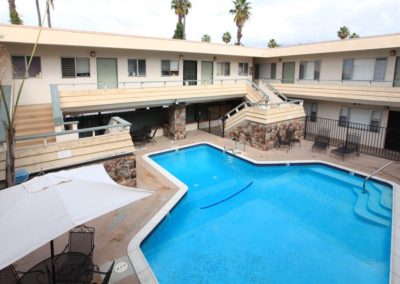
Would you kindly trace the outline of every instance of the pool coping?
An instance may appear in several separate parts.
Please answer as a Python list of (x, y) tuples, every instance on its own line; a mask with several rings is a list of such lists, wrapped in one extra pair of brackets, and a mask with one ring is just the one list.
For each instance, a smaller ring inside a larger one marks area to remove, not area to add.
[[(234, 153), (228, 152), (222, 147), (210, 142), (197, 142), (177, 147), (156, 151), (143, 155), (143, 160), (178, 187), (178, 190), (172, 197), (140, 230), (132, 239), (129, 243), (127, 250), (128, 256), (139, 279), (140, 283), (147, 284), (159, 283), (157, 279), (140, 248), (141, 244), (162, 221), (168, 214), (179, 202), (188, 190), (188, 186), (167, 171), (150, 158), (150, 156), (166, 153), (188, 148), (204, 145), (210, 146), (257, 166), (270, 165), (275, 165), (279, 166), (283, 165), (314, 164), (320, 164), (335, 168), (362, 177), (367, 177), (369, 174), (332, 163), (320, 160), (305, 160), (283, 161), (261, 161), (255, 160), (240, 153)], [(398, 204), (400, 204), (399, 185), (393, 182), (375, 176), (372, 180), (391, 186), (393, 191), (392, 200), (392, 213), (391, 244), (390, 267), (389, 283), (400, 283), (400, 210)]]

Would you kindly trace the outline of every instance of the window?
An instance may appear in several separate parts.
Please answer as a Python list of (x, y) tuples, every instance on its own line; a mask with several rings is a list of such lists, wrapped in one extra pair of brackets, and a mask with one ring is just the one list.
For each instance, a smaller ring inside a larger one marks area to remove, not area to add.
[(239, 63), (238, 66), (238, 75), (241, 76), (248, 76), (249, 72), (249, 64), (247, 63)]
[(374, 110), (358, 108), (341, 108), (340, 111), (339, 122), (339, 126), (344, 127), (348, 126), (352, 128), (360, 129), (364, 130), (368, 130), (372, 132), (379, 132), (381, 122), (382, 110)]
[(300, 62), (300, 66), (299, 79), (304, 80), (319, 80), (320, 74), (320, 65), (321, 65), (320, 61), (309, 61), (305, 62)]
[(317, 116), (318, 104), (316, 103), (304, 103), (304, 107), (306, 115), (310, 117), (310, 121), (315, 122), (317, 121)]
[(67, 58), (63, 57), (65, 58), (61, 58), (61, 64), (62, 78), (67, 78), (86, 77), (90, 77), (90, 63), (89, 58)]
[(22, 78), (36, 78), (41, 77), (41, 58), (36, 56), (32, 58), (31, 64), (29, 70), (27, 70), (28, 64), (29, 64), (30, 56), (12, 56), (13, 74), (13, 78), (19, 79)]
[(179, 74), (179, 62), (176, 60), (162, 60), (161, 63), (161, 75), (164, 76), (178, 76)]
[(350, 112), (350, 108), (342, 108), (340, 109), (339, 122), (339, 126), (344, 127), (346, 127), (349, 119)]
[(146, 76), (146, 61), (141, 59), (128, 59), (128, 76)]
[(385, 74), (387, 62), (386, 58), (378, 58), (377, 60), (376, 58), (374, 73), (374, 80), (377, 81), (384, 81), (385, 79)]
[(276, 79), (276, 63), (269, 63), (267, 64), (261, 64), (260, 67), (260, 78), (263, 79)]
[(385, 78), (387, 62), (387, 58), (379, 58), (375, 59), (345, 59), (343, 62), (342, 80), (347, 80), (370, 81), (374, 80), (377, 81), (383, 81)]
[(318, 105), (316, 103), (312, 103), (311, 106), (310, 121), (316, 122), (317, 118), (317, 109)]
[(217, 62), (217, 75), (220, 76), (230, 76), (230, 62)]
[(380, 125), (382, 113), (382, 111), (378, 110), (372, 110), (371, 116), (370, 129), (371, 132), (379, 132)]

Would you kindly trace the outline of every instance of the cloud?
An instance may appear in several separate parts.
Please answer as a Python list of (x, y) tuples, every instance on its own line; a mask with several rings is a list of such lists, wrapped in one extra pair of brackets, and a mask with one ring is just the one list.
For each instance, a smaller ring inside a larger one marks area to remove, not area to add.
[[(243, 43), (248, 46), (265, 47), (270, 38), (275, 38), (280, 44), (287, 45), (336, 39), (336, 32), (340, 26), (346, 25), (353, 31), (363, 36), (392, 33), (399, 32), (398, 12), (400, 8), (400, 1), (396, 0), (302, 0), (251, 0), (252, 14), (250, 19), (243, 28)], [(55, 0), (55, 9), (51, 13), (53, 27), (83, 30), (122, 33), (137, 35), (171, 38), (175, 28), (177, 17), (171, 9), (169, 0), (153, 0), (149, 1), (129, 0)], [(192, 0), (192, 8), (188, 13), (186, 33), (188, 39), (200, 41), (202, 34), (209, 34), (214, 42), (222, 42), (222, 34), (227, 31), (231, 33), (233, 43), (236, 38), (236, 26), (229, 11), (233, 7), (232, 0)], [(37, 25), (37, 19), (35, 1), (31, 0), (16, 0), (17, 10), (22, 14), (25, 25)], [(0, 22), (8, 23), (8, 11), (7, 2), (3, 0), (0, 12)], [(43, 11), (45, 6), (45, 0), (39, 0)]]

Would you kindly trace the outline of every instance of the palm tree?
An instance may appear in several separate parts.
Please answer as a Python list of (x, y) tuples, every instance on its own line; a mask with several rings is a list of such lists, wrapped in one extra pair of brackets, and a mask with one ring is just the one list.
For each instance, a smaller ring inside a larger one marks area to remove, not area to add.
[(230, 43), (231, 39), (231, 34), (229, 32), (225, 32), (222, 37), (223, 42), (227, 43), (226, 44)]
[(358, 34), (354, 32), (350, 35), (350, 38), (359, 38), (360, 37), (359, 34)]
[(49, 10), (50, 4), (54, 10), (54, 0), (47, 0), (46, 3), (47, 18), (48, 22), (48, 27), (51, 28), (51, 24), (50, 9)]
[(18, 13), (16, 9), (15, 0), (8, 0), (9, 6), (9, 10), (10, 22), (11, 24), (22, 25), (23, 23), (23, 22)]
[(36, 4), (37, 13), (38, 17), (38, 21), (40, 27), (41, 25), (41, 16), (40, 9), (39, 0), (35, 0)]
[(204, 34), (201, 39), (202, 42), (209, 42), (207, 43), (211, 42), (211, 38), (210, 35), (206, 34)]
[(276, 41), (275, 39), (270, 39), (270, 41), (268, 43), (268, 48), (275, 48), (280, 46)]
[(235, 0), (234, 2), (233, 0), (234, 8), (235, 9), (231, 9), (229, 12), (234, 15), (234, 20), (238, 29), (237, 30), (237, 40), (236, 45), (241, 45), (240, 41), (242, 37), (242, 29), (246, 21), (249, 20), (251, 14), (250, 12), (251, 8), (250, 6), (250, 2), (247, 2), (247, 0)]
[(191, 2), (188, 0), (171, 0), (171, 9), (173, 9), (174, 10), (176, 15), (178, 15), (178, 23), (183, 25), (183, 35), (182, 39), (186, 39), (185, 31), (186, 23), (186, 14), (187, 16), (189, 10), (192, 6)]
[(348, 38), (350, 33), (349, 28), (346, 26), (342, 26), (337, 33), (338, 37), (343, 40), (344, 39)]

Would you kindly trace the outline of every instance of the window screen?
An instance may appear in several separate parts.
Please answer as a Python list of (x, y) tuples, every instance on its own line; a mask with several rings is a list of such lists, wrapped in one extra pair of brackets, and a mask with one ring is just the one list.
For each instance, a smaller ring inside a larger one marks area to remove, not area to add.
[(13, 78), (24, 78), (26, 75), (26, 69), (25, 56), (12, 56), (13, 75)]
[(374, 80), (379, 81), (383, 81), (385, 80), (385, 76), (386, 70), (387, 62), (386, 58), (378, 58), (375, 63), (374, 78)]
[(374, 79), (374, 75), (375, 59), (357, 59), (353, 60), (353, 67), (351, 80), (372, 80)]
[(76, 76), (79, 77), (90, 77), (90, 67), (89, 58), (76, 58)]

